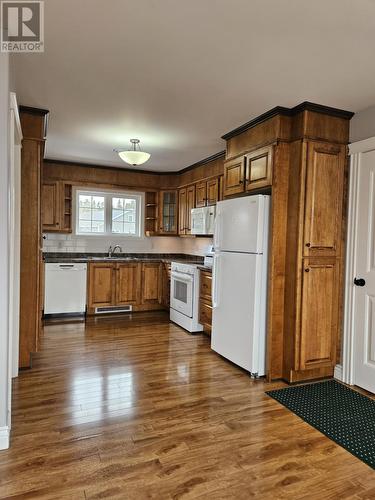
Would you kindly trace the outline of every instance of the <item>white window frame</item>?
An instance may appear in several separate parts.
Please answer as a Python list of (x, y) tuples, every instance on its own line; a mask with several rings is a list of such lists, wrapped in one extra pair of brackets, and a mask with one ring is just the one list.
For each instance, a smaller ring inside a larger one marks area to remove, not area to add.
[[(143, 238), (144, 234), (144, 228), (143, 211), (145, 194), (141, 192), (131, 191), (123, 191), (103, 189), (93, 189), (80, 187), (74, 188), (74, 205), (75, 235), (82, 237), (104, 237), (119, 238), (124, 239), (128, 238), (133, 240)], [(97, 196), (101, 196), (105, 198), (104, 220), (104, 226), (105, 230), (103, 233), (97, 232), (85, 232), (79, 231), (79, 195)], [(112, 233), (112, 198), (116, 197), (123, 198), (132, 198), (136, 200), (136, 218), (135, 222), (136, 226), (136, 234), (133, 235), (124, 233)]]

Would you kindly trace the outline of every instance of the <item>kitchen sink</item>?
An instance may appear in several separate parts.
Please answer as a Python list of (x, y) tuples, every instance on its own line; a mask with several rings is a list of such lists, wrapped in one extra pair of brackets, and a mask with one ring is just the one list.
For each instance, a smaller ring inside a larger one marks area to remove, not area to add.
[(133, 257), (128, 257), (116, 256), (114, 257), (90, 257), (89, 260), (94, 261), (136, 261), (141, 259)]

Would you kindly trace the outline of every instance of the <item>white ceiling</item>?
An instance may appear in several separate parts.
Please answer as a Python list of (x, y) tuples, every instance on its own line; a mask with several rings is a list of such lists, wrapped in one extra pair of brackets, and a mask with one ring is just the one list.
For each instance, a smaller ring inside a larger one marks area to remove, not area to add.
[(291, 107), (305, 100), (353, 111), (361, 110), (375, 103), (375, 0), (45, 0), (45, 54), (15, 54), (15, 77), (18, 99), (21, 104), (50, 109), (50, 118), (46, 157), (107, 165), (126, 166), (112, 150), (119, 146), (126, 146), (130, 138), (140, 138), (143, 149), (152, 154), (151, 160), (140, 168), (163, 171), (178, 170), (225, 148), (221, 135), (277, 105)]

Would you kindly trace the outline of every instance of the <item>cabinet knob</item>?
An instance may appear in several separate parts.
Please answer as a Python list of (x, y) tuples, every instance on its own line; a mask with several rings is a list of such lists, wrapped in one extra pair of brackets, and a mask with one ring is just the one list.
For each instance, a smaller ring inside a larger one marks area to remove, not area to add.
[(311, 271), (310, 270), (309, 268), (305, 268), (305, 272), (307, 273)]
[(245, 182), (243, 180), (239, 180), (239, 184), (243, 184)]
[(309, 247), (312, 245), (310, 243), (306, 243), (306, 247), (310, 248)]

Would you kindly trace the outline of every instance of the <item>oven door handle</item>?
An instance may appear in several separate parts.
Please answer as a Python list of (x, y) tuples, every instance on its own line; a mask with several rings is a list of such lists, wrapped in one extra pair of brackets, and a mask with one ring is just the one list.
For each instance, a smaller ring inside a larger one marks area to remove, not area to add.
[(187, 274), (176, 272), (172, 272), (171, 277), (172, 279), (176, 279), (187, 282), (193, 282), (193, 276)]

